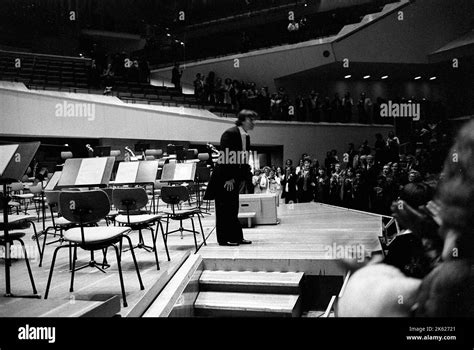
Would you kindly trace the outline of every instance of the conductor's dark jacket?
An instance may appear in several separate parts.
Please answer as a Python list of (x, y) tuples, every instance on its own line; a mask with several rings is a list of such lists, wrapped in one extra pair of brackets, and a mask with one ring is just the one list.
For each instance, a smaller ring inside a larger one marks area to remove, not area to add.
[[(239, 182), (246, 181), (251, 177), (250, 168), (249, 164), (228, 164), (224, 162), (222, 163), (218, 163), (211, 176), (204, 198), (206, 200), (214, 200), (219, 194), (219, 192), (224, 191), (224, 185), (226, 181), (233, 179), (235, 180), (234, 186), (239, 186)], [(225, 158), (226, 150), (237, 152), (243, 150), (241, 134), (238, 127), (236, 126), (225, 131), (222, 135), (220, 142), (220, 149), (221, 155), (224, 154), (224, 157), (219, 157), (220, 160)], [(250, 139), (248, 135), (246, 138), (246, 151), (248, 152), (250, 148)]]

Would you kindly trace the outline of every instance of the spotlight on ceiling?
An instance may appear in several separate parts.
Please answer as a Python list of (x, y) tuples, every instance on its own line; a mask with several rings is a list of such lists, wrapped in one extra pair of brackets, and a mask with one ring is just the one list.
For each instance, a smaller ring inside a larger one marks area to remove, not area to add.
[(420, 80), (421, 78), (421, 76), (418, 76), (413, 79), (415, 80)]
[(367, 75), (362, 78), (367, 79), (368, 79), (372, 76), (369, 75)]
[(345, 79), (348, 79), (352, 77), (351, 75), (347, 75), (346, 74)]
[(380, 78), (383, 80), (384, 80), (388, 78), (390, 76), (387, 75), (385, 75)]
[(438, 79), (436, 78), (438, 77), (434, 76), (430, 78), (431, 81), (434, 80)]

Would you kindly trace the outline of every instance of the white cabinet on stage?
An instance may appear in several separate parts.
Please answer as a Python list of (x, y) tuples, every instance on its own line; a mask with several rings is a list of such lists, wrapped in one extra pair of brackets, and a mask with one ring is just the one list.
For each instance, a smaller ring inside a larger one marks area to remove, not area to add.
[(245, 213), (254, 212), (256, 215), (255, 220), (255, 224), (259, 225), (266, 224), (278, 224), (277, 211), (277, 207), (279, 203), (278, 195), (274, 194), (240, 194), (239, 197), (239, 213)]

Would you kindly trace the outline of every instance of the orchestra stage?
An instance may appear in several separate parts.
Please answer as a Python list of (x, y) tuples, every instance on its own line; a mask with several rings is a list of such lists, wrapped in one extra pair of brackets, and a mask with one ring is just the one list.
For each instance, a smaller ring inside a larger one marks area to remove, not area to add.
[[(280, 205), (278, 209), (279, 225), (259, 225), (252, 228), (244, 228), (244, 237), (254, 243), (235, 247), (218, 246), (214, 230), (214, 215), (204, 215), (203, 223), (208, 245), (202, 247), (202, 239), (198, 236), (198, 242), (201, 246), (198, 253), (202, 259), (201, 269), (209, 270), (268, 271), (288, 272), (297, 271), (310, 275), (344, 276), (344, 269), (338, 261), (342, 258), (347, 258), (348, 254), (355, 258), (381, 251), (379, 237), (382, 233), (382, 220), (381, 216), (315, 203)], [(181, 238), (179, 232), (169, 236), (168, 243), (171, 261), (167, 261), (161, 234), (157, 242), (161, 270), (157, 271), (153, 254), (140, 249), (135, 249), (145, 289), (140, 291), (130, 252), (124, 252), (122, 256), (122, 266), (128, 302), (128, 307), (124, 308), (120, 299), (121, 292), (115, 254), (109, 250), (108, 261), (111, 265), (105, 274), (93, 268), (87, 268), (76, 272), (74, 293), (69, 293), (70, 273), (68, 267), (68, 249), (61, 250), (58, 256), (48, 299), (0, 298), (0, 317), (46, 317), (111, 316), (118, 313), (123, 317), (140, 317), (152, 306), (156, 298), (188, 258), (194, 257), (194, 241), (191, 233), (187, 233)], [(46, 247), (43, 266), (39, 268), (36, 244), (31, 238), (34, 231), (30, 228), (23, 230), (38, 293), (44, 295), (51, 259), (57, 243)], [(21, 257), (12, 262), (12, 291), (16, 294), (31, 294), (31, 287), (24, 262)], [(0, 292), (3, 296), (5, 286), (4, 261), (0, 260)], [(89, 252), (78, 250), (78, 265), (89, 262)], [(135, 242), (138, 235), (134, 231), (131, 236)], [(171, 223), (170, 229), (176, 229), (177, 223)], [(145, 242), (151, 236), (144, 231)], [(35, 223), (39, 229), (41, 223)]]
[(382, 217), (378, 215), (356, 211), (324, 204), (311, 202), (298, 204), (280, 204), (278, 211), (279, 225), (260, 225), (253, 228), (244, 228), (244, 238), (252, 241), (252, 245), (241, 245), (237, 247), (219, 246), (216, 242), (215, 235), (211, 235), (210, 244), (200, 250), (206, 269), (228, 269), (278, 271), (303, 271), (307, 274), (344, 275), (344, 268), (338, 263), (341, 258), (363, 258), (360, 254), (368, 255), (382, 250), (379, 238), (382, 234)]

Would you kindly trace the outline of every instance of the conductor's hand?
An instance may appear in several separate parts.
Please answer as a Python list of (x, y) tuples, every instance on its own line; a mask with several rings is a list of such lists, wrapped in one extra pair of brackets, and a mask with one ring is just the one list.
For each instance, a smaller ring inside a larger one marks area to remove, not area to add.
[(233, 179), (226, 181), (224, 185), (225, 189), (230, 192), (231, 190), (232, 192), (234, 188), (235, 180)]

